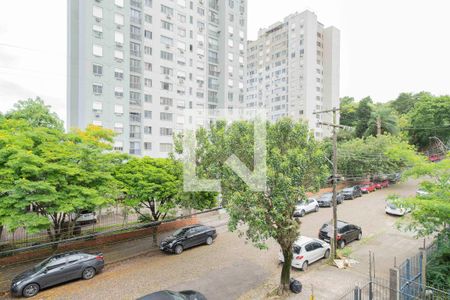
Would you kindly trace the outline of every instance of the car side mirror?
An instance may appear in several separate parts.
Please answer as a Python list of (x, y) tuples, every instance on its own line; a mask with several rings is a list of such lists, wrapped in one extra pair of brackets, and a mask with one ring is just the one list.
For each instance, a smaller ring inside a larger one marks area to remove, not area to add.
[(44, 268), (42, 272), (43, 274), (47, 274), (48, 272), (48, 268)]

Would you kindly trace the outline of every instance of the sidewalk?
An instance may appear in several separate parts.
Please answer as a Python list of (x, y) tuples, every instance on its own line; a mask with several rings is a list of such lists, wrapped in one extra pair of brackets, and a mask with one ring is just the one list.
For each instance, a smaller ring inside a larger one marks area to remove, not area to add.
[[(174, 231), (161, 233), (157, 237), (158, 244), (153, 246), (153, 236), (133, 240), (129, 240), (101, 246), (94, 249), (79, 249), (87, 252), (94, 251), (100, 251), (104, 254), (106, 266), (114, 264), (143, 255), (151, 255), (152, 252), (159, 252), (159, 247), (158, 246), (161, 240), (170, 235)], [(31, 268), (38, 263), (42, 259), (24, 262), (19, 264), (0, 266), (0, 295), (9, 291), (11, 280), (17, 275), (26, 270)], [(197, 217), (200, 223), (217, 228), (219, 232), (226, 230), (227, 218), (226, 214), (215, 212), (202, 215), (198, 215)]]

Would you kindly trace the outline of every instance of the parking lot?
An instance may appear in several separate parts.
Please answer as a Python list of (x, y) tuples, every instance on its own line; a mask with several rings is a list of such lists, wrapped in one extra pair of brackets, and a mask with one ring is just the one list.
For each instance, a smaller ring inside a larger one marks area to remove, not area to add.
[[(258, 250), (234, 233), (229, 233), (224, 225), (218, 228), (219, 236), (211, 246), (202, 246), (188, 250), (179, 255), (169, 255), (162, 253), (155, 253), (137, 257), (109, 267), (95, 278), (89, 281), (77, 281), (41, 292), (36, 298), (43, 299), (133, 299), (161, 289), (194, 289), (202, 292), (210, 299), (263, 299), (268, 291), (277, 283), (281, 269), (277, 260), (278, 246), (272, 241), (268, 242), (269, 250)], [(400, 183), (353, 200), (347, 200), (337, 208), (339, 219), (361, 226), (363, 231), (363, 237), (361, 241), (351, 243), (351, 257), (360, 262), (349, 269), (341, 269), (319, 262), (311, 266), (307, 272), (293, 270), (292, 275), (303, 283), (304, 292), (292, 299), (308, 299), (312, 286), (317, 299), (335, 299), (344, 293), (358, 281), (365, 281), (368, 273), (368, 252), (375, 252), (377, 276), (385, 276), (394, 263), (394, 256), (398, 262), (416, 253), (423, 242), (415, 239), (412, 234), (399, 231), (395, 225), (398, 218), (386, 215), (384, 209), (386, 197), (390, 194), (409, 195), (414, 194), (418, 181), (410, 181), (406, 183)], [(317, 237), (320, 226), (331, 219), (332, 208), (321, 208), (319, 212), (309, 214), (302, 218), (301, 234), (312, 237)]]

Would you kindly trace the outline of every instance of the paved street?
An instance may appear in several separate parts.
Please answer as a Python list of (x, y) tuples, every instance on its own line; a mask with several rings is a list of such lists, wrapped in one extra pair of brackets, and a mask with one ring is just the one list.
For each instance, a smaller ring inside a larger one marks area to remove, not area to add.
[[(260, 251), (234, 233), (228, 233), (225, 226), (220, 226), (218, 239), (210, 246), (203, 246), (188, 250), (177, 256), (156, 252), (149, 253), (108, 267), (92, 281), (78, 281), (47, 290), (39, 294), (38, 299), (132, 299), (162, 289), (193, 289), (201, 291), (210, 299), (263, 299), (270, 288), (276, 285), (281, 268), (277, 261), (278, 247), (270, 240), (268, 250)], [(409, 234), (398, 231), (394, 225), (398, 218), (386, 215), (384, 211), (385, 200), (388, 194), (395, 193), (402, 195), (414, 194), (417, 181), (409, 181), (370, 194), (354, 200), (349, 200), (339, 207), (339, 219), (354, 223), (361, 226), (363, 230), (363, 241), (351, 243), (352, 252), (351, 257), (361, 262), (350, 269), (342, 270), (319, 262), (311, 266), (307, 272), (293, 270), (292, 276), (300, 279), (304, 286), (304, 293), (291, 299), (308, 299), (312, 285), (317, 299), (336, 299), (359, 281), (363, 282), (367, 276), (369, 250), (375, 253), (377, 275), (386, 277), (387, 272), (394, 262), (394, 256), (399, 261), (416, 253), (422, 242), (415, 239)], [(322, 207), (319, 212), (305, 216), (302, 220), (302, 235), (316, 237), (320, 226), (331, 218), (332, 209)]]

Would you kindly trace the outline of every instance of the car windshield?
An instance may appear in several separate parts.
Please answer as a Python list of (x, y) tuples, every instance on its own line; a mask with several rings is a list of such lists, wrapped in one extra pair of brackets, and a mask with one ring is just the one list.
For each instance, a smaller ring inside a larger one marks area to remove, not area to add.
[(347, 188), (343, 189), (343, 192), (352, 192), (353, 190), (353, 188)]
[(306, 200), (299, 200), (296, 205), (304, 205), (308, 202)]
[(321, 195), (320, 199), (328, 199), (332, 198), (332, 194), (331, 193), (327, 193), (322, 195)]
[(176, 236), (181, 236), (185, 234), (190, 228), (181, 228), (177, 230), (171, 235)]
[(388, 201), (387, 206), (392, 209), (397, 209), (397, 206), (395, 204), (391, 203), (390, 204)]

